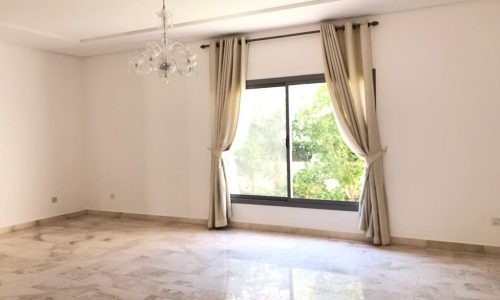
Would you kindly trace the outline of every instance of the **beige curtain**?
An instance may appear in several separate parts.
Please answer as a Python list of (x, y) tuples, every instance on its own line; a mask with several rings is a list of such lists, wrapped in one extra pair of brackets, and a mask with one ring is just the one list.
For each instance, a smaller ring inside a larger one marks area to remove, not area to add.
[(360, 200), (360, 228), (366, 232), (366, 236), (372, 238), (374, 244), (389, 245), (390, 241), (389, 223), (387, 209), (382, 157), (384, 152), (381, 146), (376, 110), (372, 70), (372, 59), (370, 35), (370, 28), (366, 22), (362, 23), (359, 29), (353, 29), (352, 22), (346, 22), (344, 31), (336, 31), (334, 24), (321, 24), (322, 45), (324, 56), (324, 63), (326, 80), (332, 100), (333, 108), (337, 123), (344, 140), (354, 152), (365, 160), (365, 178)]
[(240, 102), (240, 98), (242, 91), (245, 87), (246, 77), (247, 50), (245, 38), (232, 37), (212, 42), (210, 45), (209, 69), (210, 67), (210, 87), (211, 99), (213, 107), (213, 121), (211, 149), (212, 154), (211, 171), (211, 186), (209, 212), (208, 228), (218, 228), (227, 226), (231, 217), (230, 198), (222, 156), (222, 152), (229, 150), (233, 141), (236, 131), (239, 114)]

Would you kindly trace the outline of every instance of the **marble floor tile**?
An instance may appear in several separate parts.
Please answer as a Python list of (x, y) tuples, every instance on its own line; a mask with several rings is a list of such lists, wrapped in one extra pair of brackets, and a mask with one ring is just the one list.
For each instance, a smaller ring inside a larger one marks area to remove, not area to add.
[(41, 226), (0, 235), (0, 299), (150, 299), (226, 299), (262, 299), (277, 300), (282, 299), (373, 300), (409, 299), (413, 300), (434, 299), (500, 299), (500, 257), (442, 250), (397, 246), (381, 247), (332, 239), (275, 233), (256, 232), (236, 229), (210, 231), (202, 226), (171, 223), (165, 221), (141, 220), (100, 216), (82, 216), (74, 219), (61, 220)]

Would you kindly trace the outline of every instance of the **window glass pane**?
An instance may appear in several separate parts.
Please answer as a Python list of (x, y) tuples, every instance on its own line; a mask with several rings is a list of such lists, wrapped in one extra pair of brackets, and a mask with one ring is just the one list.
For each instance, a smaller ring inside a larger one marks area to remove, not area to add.
[(292, 193), (291, 197), (307, 199), (357, 201), (359, 199), (361, 178), (363, 174), (363, 163), (344, 143), (336, 125), (326, 84), (322, 83), (293, 85), (289, 87), (289, 95), (292, 154), (291, 159)]
[(230, 193), (235, 194), (287, 197), (287, 169), (286, 146), (286, 87), (267, 88), (249, 89), (245, 91), (241, 101), (239, 121), (236, 136), (230, 151), (224, 157)]

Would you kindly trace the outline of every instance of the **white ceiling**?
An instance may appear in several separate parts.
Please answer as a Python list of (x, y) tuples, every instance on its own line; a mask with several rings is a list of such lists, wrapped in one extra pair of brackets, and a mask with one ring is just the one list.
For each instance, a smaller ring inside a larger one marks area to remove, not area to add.
[[(138, 48), (147, 40), (158, 38), (157, 26), (159, 21), (155, 13), (161, 9), (161, 0), (0, 0), (0, 41), (10, 42), (72, 55), (86, 56)], [(467, 0), (251, 0), (167, 0), (167, 9), (173, 11), (175, 27), (170, 34), (172, 38), (185, 41), (198, 40), (226, 34), (258, 31), (314, 23), (329, 19), (336, 19), (368, 15), (372, 15), (464, 1)]]

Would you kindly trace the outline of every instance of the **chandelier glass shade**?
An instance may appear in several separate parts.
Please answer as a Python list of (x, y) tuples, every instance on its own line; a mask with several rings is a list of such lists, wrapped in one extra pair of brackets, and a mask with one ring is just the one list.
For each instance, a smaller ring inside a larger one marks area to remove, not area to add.
[(190, 76), (197, 64), (196, 60), (196, 56), (191, 53), (188, 47), (181, 43), (172, 41), (168, 38), (167, 33), (168, 29), (173, 27), (172, 17), (172, 13), (165, 10), (165, 0), (163, 0), (163, 7), (157, 14), (161, 21), (159, 26), (162, 31), (161, 40), (159, 43), (155, 42), (149, 42), (146, 48), (130, 59), (129, 64), (129, 69), (140, 75), (146, 75), (152, 72), (158, 72), (159, 77), (167, 84), (172, 74), (176, 72), (184, 76)]

